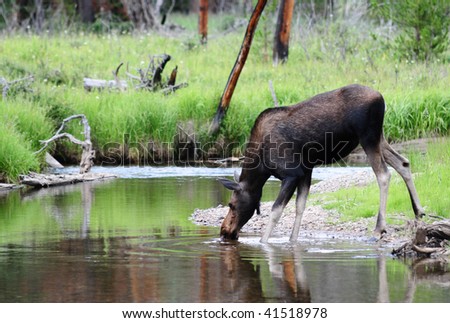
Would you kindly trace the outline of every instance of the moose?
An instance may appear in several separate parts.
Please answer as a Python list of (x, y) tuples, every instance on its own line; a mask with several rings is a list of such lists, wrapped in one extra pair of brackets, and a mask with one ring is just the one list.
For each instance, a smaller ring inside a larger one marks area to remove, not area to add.
[(403, 179), (407, 187), (416, 219), (426, 215), (420, 203), (412, 178), (409, 161), (393, 149), (383, 137), (383, 123), (385, 108), (384, 99), (380, 93), (366, 86), (353, 84), (328, 92), (317, 95), (307, 100), (291, 106), (265, 109), (256, 119), (247, 144), (240, 176), (235, 176), (235, 181), (224, 178), (218, 179), (226, 188), (233, 191), (230, 201), (228, 213), (222, 223), (220, 233), (222, 240), (237, 240), (241, 229), (256, 212), (260, 214), (259, 207), (263, 187), (271, 175), (281, 180), (281, 188), (270, 212), (269, 219), (261, 239), (262, 244), (267, 242), (286, 205), (297, 188), (295, 221), (290, 238), (291, 243), (297, 240), (310, 186), (313, 167), (334, 163), (347, 156), (360, 144), (365, 152), (376, 177), (380, 193), (379, 209), (374, 234), (381, 235), (386, 232), (386, 208), (390, 175), (387, 164), (396, 170)]

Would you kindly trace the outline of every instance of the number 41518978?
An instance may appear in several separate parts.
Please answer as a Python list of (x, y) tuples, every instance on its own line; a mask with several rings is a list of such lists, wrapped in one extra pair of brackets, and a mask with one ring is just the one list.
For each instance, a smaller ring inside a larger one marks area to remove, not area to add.
[(268, 318), (278, 319), (281, 318), (281, 319), (286, 318), (309, 319), (316, 318), (327, 318), (327, 308), (286, 308), (284, 307), (280, 308), (274, 307), (276, 308), (269, 308), (262, 314)]

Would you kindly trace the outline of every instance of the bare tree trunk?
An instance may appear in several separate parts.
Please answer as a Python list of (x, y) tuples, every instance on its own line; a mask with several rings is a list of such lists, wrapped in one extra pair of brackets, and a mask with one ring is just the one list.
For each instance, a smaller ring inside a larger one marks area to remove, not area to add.
[(284, 63), (287, 61), (288, 57), (289, 45), (289, 41), (291, 26), (292, 19), (294, 8), (295, 0), (281, 0), (280, 3), (277, 22), (275, 35), (274, 39), (273, 56), (273, 61), (274, 65), (278, 65), (279, 62)]
[(251, 12), (252, 4), (252, 0), (243, 0), (243, 15), (246, 17), (249, 12)]
[(156, 3), (155, 7), (155, 11), (156, 15), (160, 15), (161, 13), (161, 8), (164, 2), (164, 0), (157, 0)]
[(79, 13), (81, 17), (82, 22), (86, 23), (90, 23), (94, 22), (95, 17), (93, 5), (92, 0), (78, 0), (78, 7)]
[(90, 127), (88, 123), (87, 119), (83, 114), (81, 117), (81, 121), (83, 125), (84, 131), (84, 137), (85, 139), (82, 145), (82, 153), (80, 165), (80, 174), (84, 174), (89, 172), (93, 165), (93, 161), (95, 157), (95, 150), (93, 150), (90, 133), (91, 128)]
[(208, 0), (200, 0), (199, 5), (199, 33), (201, 37), (201, 42), (204, 46), (207, 42), (208, 24)]
[(199, 0), (189, 0), (189, 5), (188, 3), (187, 12), (185, 13), (196, 12), (197, 12), (199, 5)]
[(37, 33), (40, 33), (42, 30), (44, 22), (45, 17), (45, 13), (44, 9), (43, 0), (34, 0), (35, 8), (35, 29)]
[(214, 134), (219, 130), (220, 124), (225, 115), (228, 108), (236, 85), (249, 53), (254, 34), (260, 17), (267, 3), (267, 0), (258, 0), (248, 24), (247, 28), (240, 51), (234, 65), (223, 93), (215, 116), (209, 130), (210, 134)]
[(151, 1), (147, 0), (120, 0), (126, 11), (128, 16), (137, 29), (147, 29), (158, 28), (159, 26), (158, 18), (159, 14), (155, 9)]

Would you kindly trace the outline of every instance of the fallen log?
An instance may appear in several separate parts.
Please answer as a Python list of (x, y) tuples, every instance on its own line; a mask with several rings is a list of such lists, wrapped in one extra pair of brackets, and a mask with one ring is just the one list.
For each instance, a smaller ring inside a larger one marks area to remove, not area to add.
[(121, 63), (113, 72), (114, 80), (107, 80), (88, 78), (84, 78), (83, 81), (85, 90), (90, 91), (94, 90), (115, 89), (122, 91), (132, 88), (139, 90), (146, 90), (154, 92), (159, 90), (166, 95), (174, 92), (179, 89), (183, 88), (187, 86), (186, 82), (176, 84), (178, 65), (173, 69), (168, 79), (163, 78), (163, 73), (167, 63), (171, 60), (171, 56), (167, 54), (163, 54), (161, 55), (154, 55), (150, 56), (150, 60), (146, 69), (138, 69), (137, 71), (139, 75), (134, 75), (128, 71), (128, 64), (125, 74), (128, 78), (129, 82), (120, 80), (118, 75), (120, 68), (124, 65)]
[(215, 164), (224, 165), (230, 165), (228, 164), (238, 163), (244, 160), (244, 157), (230, 157), (226, 158), (218, 160), (208, 160), (211, 162)]
[(87, 91), (97, 90), (112, 89), (127, 89), (128, 86), (126, 81), (109, 80), (105, 80), (88, 78), (84, 78), (83, 80), (84, 88)]
[(445, 220), (443, 221), (435, 222), (431, 224), (422, 224), (418, 227), (410, 240), (398, 248), (392, 250), (392, 254), (399, 257), (411, 256), (414, 257), (431, 257), (449, 254), (450, 251), (448, 250), (450, 238), (450, 220)]
[(435, 248), (427, 247), (421, 247), (414, 245), (412, 245), (412, 250), (416, 251), (417, 253), (429, 256), (435, 253), (443, 253), (445, 252), (445, 248), (439, 248), (433, 247)]
[(0, 183), (0, 192), (3, 191), (8, 191), (16, 189), (21, 187), (20, 185), (12, 184)]
[(436, 222), (425, 227), (426, 235), (428, 237), (432, 237), (443, 240), (450, 240), (450, 221), (439, 221), (441, 222)]
[(20, 175), (19, 179), (21, 184), (39, 188), (42, 188), (55, 186), (73, 184), (83, 182), (101, 180), (114, 178), (118, 177), (116, 175), (103, 173), (95, 173), (73, 174), (42, 174), (31, 172), (26, 175)]

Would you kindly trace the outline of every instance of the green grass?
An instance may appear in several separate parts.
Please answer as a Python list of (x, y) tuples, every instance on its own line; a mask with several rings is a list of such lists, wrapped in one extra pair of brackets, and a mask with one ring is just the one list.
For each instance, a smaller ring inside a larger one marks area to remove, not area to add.
[[(46, 139), (65, 117), (78, 113), (85, 113), (92, 128), (92, 137), (98, 157), (105, 159), (120, 154), (125, 138), (136, 147), (140, 147), (139, 156), (146, 155), (149, 142), (164, 143), (172, 149), (178, 126), (191, 120), (195, 123), (196, 139), (201, 143), (219, 142), (226, 148), (224, 154), (240, 154), (255, 119), (260, 112), (273, 104), (268, 82), (272, 81), (280, 105), (288, 105), (322, 92), (352, 83), (361, 83), (377, 89), (385, 96), (387, 106), (385, 133), (390, 140), (403, 140), (429, 136), (447, 136), (450, 128), (450, 69), (449, 65), (438, 61), (426, 63), (394, 61), (392, 53), (388, 52), (369, 35), (377, 29), (363, 23), (359, 26), (349, 26), (339, 23), (311, 28), (296, 25), (291, 41), (288, 63), (274, 68), (271, 61), (270, 42), (273, 37), (260, 28), (256, 34), (250, 54), (237, 86), (228, 112), (218, 136), (208, 136), (208, 126), (215, 113), (219, 100), (240, 47), (243, 35), (243, 27), (234, 33), (220, 35), (230, 17), (214, 20), (212, 36), (205, 47), (199, 45), (192, 20), (180, 16), (175, 18), (187, 27), (186, 31), (170, 37), (151, 33), (128, 33), (92, 34), (76, 31), (62, 31), (58, 34), (36, 36), (25, 34), (0, 36), (0, 76), (12, 80), (32, 74), (35, 78), (31, 92), (11, 91), (7, 99), (0, 101), (0, 122), (13, 122), (16, 132), (24, 136), (30, 143), (21, 147), (31, 153), (40, 146), (39, 140)], [(172, 95), (131, 90), (122, 93), (109, 91), (87, 93), (83, 88), (83, 77), (112, 79), (112, 72), (122, 62), (126, 63), (118, 75), (125, 80), (126, 64), (130, 72), (136, 75), (139, 68), (147, 68), (149, 54), (169, 53), (172, 57), (166, 68), (165, 77), (173, 67), (178, 66), (178, 82), (188, 82), (189, 86)], [(79, 148), (65, 142), (63, 154), (72, 162), (79, 154)], [(78, 134), (80, 128), (72, 124), (68, 129)], [(11, 174), (10, 170), (1, 168), (0, 172)]]
[[(425, 209), (427, 214), (435, 215), (446, 218), (450, 218), (450, 188), (447, 181), (450, 177), (450, 138), (445, 139), (439, 139), (434, 142), (429, 144), (425, 155), (415, 152), (411, 152), (408, 156), (411, 162), (415, 185), (422, 205)], [(379, 205), (379, 192), (377, 184), (374, 183), (366, 187), (343, 189), (333, 193), (326, 194), (326, 197), (321, 197), (321, 202), (324, 207), (328, 209), (337, 209), (342, 215), (342, 221), (356, 220), (365, 217), (371, 217), (377, 214)], [(388, 223), (392, 223), (392, 215), (401, 214), (413, 219), (414, 215), (406, 187), (400, 176), (392, 170), (392, 177), (389, 192), (387, 211), (388, 214), (387, 219)]]
[(31, 152), (31, 146), (30, 141), (27, 140), (24, 135), (17, 131), (16, 126), (12, 123), (0, 123), (0, 181), (4, 181), (8, 182), (17, 180), (19, 175), (25, 173), (30, 169), (39, 170), (40, 163), (36, 155)]

